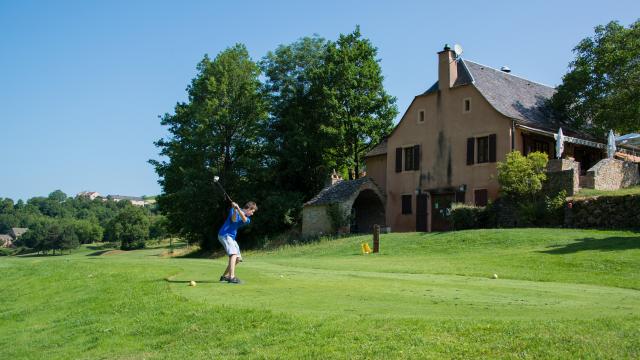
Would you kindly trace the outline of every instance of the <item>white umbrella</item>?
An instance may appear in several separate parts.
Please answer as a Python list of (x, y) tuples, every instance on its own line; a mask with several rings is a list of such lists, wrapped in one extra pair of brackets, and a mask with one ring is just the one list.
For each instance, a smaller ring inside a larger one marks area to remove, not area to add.
[(564, 138), (563, 133), (561, 128), (559, 128), (556, 138), (556, 158), (560, 159), (564, 150)]
[(620, 136), (616, 138), (617, 144), (621, 144), (628, 145), (636, 147), (640, 146), (640, 134), (636, 133), (632, 133)]
[(613, 158), (615, 154), (616, 150), (615, 136), (612, 130), (610, 130), (608, 137), (607, 152), (608, 158)]

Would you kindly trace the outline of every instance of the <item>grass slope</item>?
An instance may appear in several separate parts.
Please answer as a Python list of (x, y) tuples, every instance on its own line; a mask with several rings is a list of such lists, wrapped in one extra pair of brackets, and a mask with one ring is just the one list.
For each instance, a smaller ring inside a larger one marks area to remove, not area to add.
[[(151, 249), (111, 255), (86, 248), (69, 256), (0, 259), (0, 303), (0, 358), (323, 358), (465, 358), (472, 357), (527, 358), (636, 358), (640, 357), (640, 235), (631, 232), (553, 229), (520, 229), (512, 230), (481, 230), (433, 234), (390, 234), (381, 236), (381, 254), (359, 255), (360, 243), (370, 237), (353, 237), (267, 252), (247, 252), (237, 274), (246, 282), (240, 286), (217, 283), (225, 259), (170, 259), (159, 256), (165, 249)], [(197, 287), (187, 287), (189, 279), (199, 282)], [(488, 278), (496, 272), (498, 280)]]

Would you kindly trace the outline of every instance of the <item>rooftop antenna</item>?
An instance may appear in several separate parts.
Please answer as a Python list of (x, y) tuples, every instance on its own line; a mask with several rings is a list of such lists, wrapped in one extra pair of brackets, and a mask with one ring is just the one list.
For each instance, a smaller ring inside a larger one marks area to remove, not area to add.
[(457, 44), (455, 44), (454, 47), (454, 53), (456, 54), (456, 58), (461, 57), (459, 56), (463, 53), (463, 49), (461, 45)]

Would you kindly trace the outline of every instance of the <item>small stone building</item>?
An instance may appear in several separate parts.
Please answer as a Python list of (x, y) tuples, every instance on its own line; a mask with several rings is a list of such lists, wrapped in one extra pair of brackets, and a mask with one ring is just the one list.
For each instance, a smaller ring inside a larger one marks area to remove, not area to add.
[(23, 235), (23, 234), (29, 230), (28, 228), (11, 228), (11, 231), (10, 229), (9, 234), (14, 240), (18, 238)]
[[(303, 206), (302, 235), (311, 236), (338, 232), (345, 233), (371, 233), (374, 224), (385, 226), (385, 198), (383, 193), (371, 178), (366, 177), (348, 181), (338, 181), (324, 189)], [(350, 224), (335, 230), (330, 217), (330, 207), (336, 207), (345, 216), (349, 216)]]
[(4, 234), (0, 234), (0, 248), (8, 248), (13, 247), (13, 238), (9, 235)]

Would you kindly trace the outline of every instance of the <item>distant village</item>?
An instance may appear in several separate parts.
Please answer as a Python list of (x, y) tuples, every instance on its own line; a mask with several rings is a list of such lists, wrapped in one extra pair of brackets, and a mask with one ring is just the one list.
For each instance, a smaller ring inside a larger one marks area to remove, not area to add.
[[(128, 201), (135, 206), (153, 205), (156, 201), (152, 198), (116, 195), (111, 195), (103, 196), (99, 193), (94, 191), (82, 191), (75, 196), (79, 198), (87, 198), (91, 200), (100, 199), (98, 200), (107, 201), (111, 200), (116, 202), (123, 201)], [(12, 228), (5, 234), (0, 234), (0, 248), (7, 248), (14, 247), (14, 242), (22, 235), (30, 229), (26, 228)]]
[(149, 199), (145, 197), (124, 196), (120, 195), (111, 195), (103, 196), (99, 193), (94, 191), (82, 191), (75, 196), (78, 197), (83, 197), (87, 198), (91, 200), (98, 199), (105, 201), (112, 200), (116, 202), (125, 200), (130, 201), (132, 205), (139, 206), (150, 205), (155, 203), (155, 199)]

